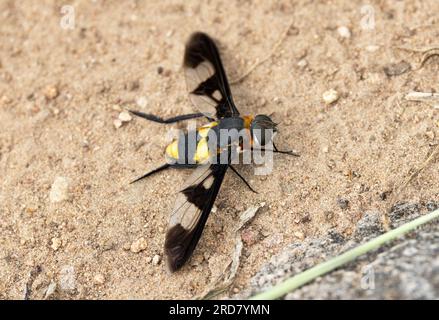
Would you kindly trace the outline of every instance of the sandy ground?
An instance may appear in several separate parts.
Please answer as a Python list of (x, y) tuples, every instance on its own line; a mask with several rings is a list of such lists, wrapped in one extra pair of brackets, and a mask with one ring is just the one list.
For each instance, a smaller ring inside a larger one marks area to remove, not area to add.
[[(438, 89), (439, 59), (433, 56), (422, 68), (391, 77), (386, 76), (382, 68), (405, 60), (415, 69), (423, 55), (396, 47), (419, 49), (439, 44), (439, 1), (370, 1), (370, 7), (363, 7), (364, 1), (210, 1), (200, 5), (198, 1), (69, 1), (75, 12), (75, 26), (71, 29), (65, 27), (64, 1), (5, 1), (0, 2), (0, 244), (0, 298), (23, 299), (26, 286), (29, 299), (51, 298), (74, 299), (140, 298), (144, 299), (191, 298), (203, 292), (226, 265), (234, 247), (233, 234), (240, 212), (261, 202), (267, 203), (245, 230), (244, 250), (236, 280), (228, 295), (246, 288), (248, 281), (264, 263), (291, 241), (324, 234), (333, 229), (349, 238), (356, 223), (366, 211), (384, 212), (397, 200), (421, 202), (439, 198), (439, 164), (433, 160), (394, 200), (391, 195), (433, 151), (438, 143), (439, 113), (432, 105), (404, 101), (405, 94), (413, 90), (430, 92)], [(169, 171), (138, 184), (128, 185), (130, 180), (163, 163), (163, 152), (169, 127), (134, 119), (115, 129), (114, 122), (123, 108), (134, 108), (166, 116), (194, 112), (187, 98), (181, 64), (185, 41), (193, 31), (202, 30), (219, 39), (224, 63), (230, 78), (236, 78), (269, 53), (291, 20), (293, 25), (284, 41), (273, 56), (232, 89), (238, 107), (242, 113), (275, 113), (274, 118), (282, 123), (277, 144), (285, 149), (293, 148), (302, 154), (300, 158), (277, 157), (271, 176), (253, 176), (250, 167), (242, 170), (259, 194), (253, 194), (229, 172), (216, 203), (218, 209), (211, 216), (193, 258), (182, 271), (170, 276), (160, 261), (168, 217), (179, 185), (189, 173), (182, 171)], [(68, 184), (68, 200), (51, 202), (50, 191), (57, 177), (64, 177)], [(324, 104), (321, 95), (332, 87), (340, 93), (339, 100), (329, 106)], [(140, 252), (131, 252), (130, 246), (143, 236), (144, 242)], [(351, 36), (340, 34), (339, 26), (347, 26)]]

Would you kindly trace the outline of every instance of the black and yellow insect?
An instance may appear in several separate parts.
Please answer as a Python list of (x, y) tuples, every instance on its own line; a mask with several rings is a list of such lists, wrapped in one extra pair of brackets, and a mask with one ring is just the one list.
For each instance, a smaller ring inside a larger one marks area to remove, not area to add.
[[(155, 122), (168, 124), (190, 119), (205, 117), (209, 120), (208, 124), (198, 128), (193, 132), (185, 132), (177, 139), (167, 146), (165, 153), (168, 160), (167, 163), (133, 181), (133, 183), (167, 168), (196, 168), (194, 172), (186, 182), (177, 197), (175, 206), (171, 214), (165, 241), (164, 249), (169, 269), (173, 272), (180, 268), (190, 257), (198, 242), (217, 195), (226, 172), (229, 167), (251, 188), (241, 175), (233, 168), (229, 154), (232, 148), (242, 148), (243, 144), (241, 139), (232, 135), (225, 143), (218, 140), (214, 140), (214, 148), (209, 146), (211, 133), (218, 137), (220, 132), (234, 130), (248, 135), (252, 149), (264, 150), (264, 146), (272, 142), (273, 134), (267, 134), (276, 132), (276, 125), (268, 115), (241, 116), (234, 103), (230, 89), (217, 47), (212, 39), (206, 34), (198, 32), (191, 36), (185, 48), (184, 67), (187, 85), (191, 100), (199, 112), (175, 117), (168, 119), (163, 119), (154, 115), (136, 111), (130, 111), (135, 115)], [(279, 151), (273, 143), (273, 150), (266, 150), (286, 154), (297, 155), (289, 151)], [(225, 161), (221, 158), (224, 154), (228, 155)], [(195, 147), (190, 148), (191, 141)]]

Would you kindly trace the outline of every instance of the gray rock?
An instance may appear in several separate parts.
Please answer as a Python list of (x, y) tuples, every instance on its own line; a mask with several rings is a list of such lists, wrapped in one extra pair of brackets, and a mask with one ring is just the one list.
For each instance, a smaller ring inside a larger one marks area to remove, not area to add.
[[(286, 299), (439, 299), (439, 226), (438, 222), (432, 222), (370, 253), (358, 258), (353, 262), (325, 275), (285, 296)], [(317, 264), (367, 241), (383, 232), (379, 213), (373, 212), (366, 212), (362, 218), (358, 221), (356, 230), (351, 239), (346, 240), (332, 229), (327, 236), (293, 243), (289, 245), (260, 269), (258, 273), (251, 279), (249, 288), (234, 298), (244, 298), (268, 289), (272, 286)], [(398, 226), (419, 216), (426, 211), (421, 204), (400, 203), (394, 206), (389, 216), (393, 227)], [(426, 206), (427, 210), (432, 208), (432, 202), (428, 202)]]

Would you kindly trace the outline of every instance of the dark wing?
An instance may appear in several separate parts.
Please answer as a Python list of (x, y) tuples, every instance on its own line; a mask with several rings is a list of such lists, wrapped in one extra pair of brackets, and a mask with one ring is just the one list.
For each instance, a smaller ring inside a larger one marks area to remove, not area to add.
[(204, 113), (207, 117), (220, 119), (226, 117), (237, 116), (239, 113), (233, 101), (230, 89), (217, 47), (212, 39), (206, 33), (197, 32), (192, 35), (186, 45), (184, 60), (184, 65), (187, 87), (190, 94), (190, 98), (192, 102), (200, 112)]
[(177, 270), (189, 259), (199, 240), (206, 222), (218, 193), (225, 174), (229, 165), (213, 164), (198, 167), (186, 182), (183, 189), (178, 194), (174, 210), (171, 215), (168, 230), (166, 236), (164, 249), (170, 271), (173, 272)]

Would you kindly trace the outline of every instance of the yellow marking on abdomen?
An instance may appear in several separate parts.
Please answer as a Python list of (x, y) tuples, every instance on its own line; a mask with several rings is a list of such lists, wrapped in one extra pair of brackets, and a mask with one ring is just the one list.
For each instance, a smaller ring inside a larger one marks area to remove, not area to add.
[(173, 142), (166, 147), (166, 152), (165, 150), (166, 155), (172, 159), (178, 160), (177, 159), (179, 158), (178, 145), (178, 140), (174, 140)]
[(208, 136), (208, 133), (210, 129), (218, 125), (218, 122), (212, 122), (203, 126), (198, 129), (197, 130), (200, 136), (204, 138)]
[[(211, 122), (197, 129), (198, 134), (200, 138), (197, 144), (197, 147), (194, 155), (193, 156), (193, 160), (197, 163), (205, 163), (209, 158), (209, 154), (207, 138), (210, 129), (218, 125), (218, 122)], [(177, 160), (179, 159), (179, 141), (180, 140), (176, 139), (167, 146), (165, 152), (166, 156), (172, 159)], [(184, 138), (188, 138), (187, 134)]]
[(210, 156), (207, 139), (205, 138), (201, 138), (197, 145), (196, 151), (193, 160), (197, 163), (204, 163), (208, 161), (210, 157)]

